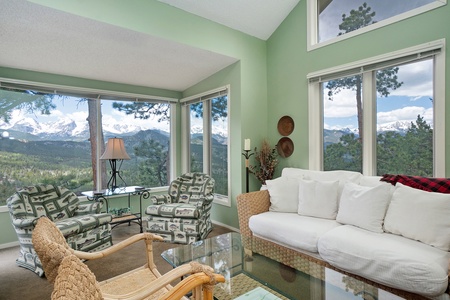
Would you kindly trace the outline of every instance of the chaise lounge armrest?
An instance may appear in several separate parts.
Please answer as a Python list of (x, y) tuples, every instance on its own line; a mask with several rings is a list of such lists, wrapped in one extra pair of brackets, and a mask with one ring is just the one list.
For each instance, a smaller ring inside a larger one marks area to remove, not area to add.
[(251, 248), (248, 243), (252, 236), (252, 233), (249, 227), (249, 220), (251, 216), (259, 214), (265, 212), (269, 211), (270, 203), (270, 198), (269, 194), (267, 190), (262, 190), (264, 191), (259, 191), (241, 194), (237, 196), (237, 206), (240, 232), (243, 239), (244, 247), (247, 248)]
[(189, 264), (185, 264), (171, 270), (160, 277), (149, 283), (126, 295), (128, 297), (124, 299), (124, 295), (103, 294), (104, 300), (133, 299), (144, 299), (170, 284), (174, 281), (179, 279), (184, 276), (189, 275), (187, 278), (185, 278), (173, 288), (172, 288), (170, 292), (159, 299), (179, 299), (191, 291), (194, 287), (199, 286), (199, 281), (204, 284), (210, 284), (212, 288), (217, 282), (225, 282), (225, 278), (221, 275), (212, 273), (214, 271), (210, 266), (202, 265), (196, 262), (192, 262)]
[[(179, 299), (201, 284), (207, 286), (203, 290), (207, 293), (212, 293), (213, 291), (214, 283), (224, 283), (225, 279), (223, 275), (217, 274), (212, 274), (212, 277), (205, 273), (196, 273), (189, 276), (179, 283), (163, 297), (159, 300), (174, 299)], [(204, 296), (203, 299), (208, 299), (212, 298), (212, 294), (211, 296)]]
[(151, 249), (151, 245), (152, 241), (163, 241), (163, 237), (149, 233), (139, 233), (141, 234), (136, 234), (122, 241), (103, 250), (94, 252), (86, 252), (75, 250), (73, 252), (78, 258), (82, 259), (91, 260), (106, 257), (123, 249), (139, 241), (144, 240), (147, 246), (147, 258), (150, 258), (151, 262), (153, 261), (153, 253), (148, 251), (152, 250)]

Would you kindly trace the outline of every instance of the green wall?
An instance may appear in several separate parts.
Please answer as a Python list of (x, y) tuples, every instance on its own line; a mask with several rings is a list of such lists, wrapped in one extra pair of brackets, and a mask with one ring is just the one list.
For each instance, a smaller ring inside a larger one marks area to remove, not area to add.
[[(360, 60), (444, 38), (450, 40), (450, 17), (450, 6), (448, 5), (360, 35), (326, 46), (307, 52), (307, 24), (306, 1), (300, 1), (298, 5), (283, 22), (267, 42), (268, 104), (268, 135), (275, 144), (281, 136), (277, 133), (277, 122), (282, 115), (290, 115), (295, 120), (295, 129), (291, 136), (295, 149), (293, 155), (286, 159), (282, 159), (280, 166), (288, 166), (308, 168), (308, 101), (307, 78), (308, 73)], [(450, 153), (449, 140), (450, 130), (448, 122), (446, 122), (446, 175), (450, 174)], [(446, 88), (446, 116), (450, 108), (450, 89)], [(447, 49), (445, 61), (450, 62), (450, 53)], [(450, 73), (450, 64), (446, 64), (446, 74)]]
[[(229, 84), (231, 85), (230, 105), (231, 111), (230, 119), (231, 125), (230, 160), (232, 176), (231, 191), (232, 206), (213, 205), (213, 220), (237, 228), (238, 224), (235, 202), (235, 197), (245, 189), (244, 162), (241, 152), (244, 138), (251, 138), (254, 143), (266, 137), (267, 97), (267, 62), (266, 42), (159, 2), (135, 0), (124, 1), (112, 0), (78, 1), (34, 0), (33, 2), (65, 11), (71, 13), (143, 33), (236, 58), (239, 61), (185, 91), (170, 91), (151, 88), (117, 84), (56, 75), (9, 69), (0, 67), (0, 77), (6, 77), (27, 80), (40, 81), (50, 83), (146, 94), (169, 97), (180, 98), (195, 94)], [(16, 240), (15, 233), (0, 235), (0, 245)], [(0, 222), (9, 223), (9, 217), (7, 213), (0, 213)], [(252, 189), (259, 188), (258, 183), (252, 178)], [(182, 126), (177, 125), (178, 137)]]

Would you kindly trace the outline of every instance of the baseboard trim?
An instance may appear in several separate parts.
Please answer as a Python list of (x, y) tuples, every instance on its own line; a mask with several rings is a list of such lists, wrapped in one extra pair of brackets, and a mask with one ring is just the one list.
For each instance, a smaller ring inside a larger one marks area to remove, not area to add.
[(226, 224), (213, 220), (212, 219), (212, 223), (218, 225), (229, 229), (236, 232), (240, 233), (240, 230), (237, 228), (235, 228)]
[(13, 247), (18, 246), (19, 246), (19, 242), (17, 241), (13, 242), (12, 242), (1, 244), (0, 245), (0, 249), (4, 249)]

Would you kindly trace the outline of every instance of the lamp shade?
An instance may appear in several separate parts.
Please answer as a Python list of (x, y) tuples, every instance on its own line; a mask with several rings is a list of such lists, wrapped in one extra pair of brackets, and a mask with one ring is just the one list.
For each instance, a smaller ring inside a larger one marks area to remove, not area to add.
[(103, 154), (100, 158), (100, 159), (105, 160), (111, 160), (115, 159), (120, 160), (129, 160), (130, 158), (125, 149), (124, 143), (122, 138), (110, 138), (107, 143), (105, 152)]

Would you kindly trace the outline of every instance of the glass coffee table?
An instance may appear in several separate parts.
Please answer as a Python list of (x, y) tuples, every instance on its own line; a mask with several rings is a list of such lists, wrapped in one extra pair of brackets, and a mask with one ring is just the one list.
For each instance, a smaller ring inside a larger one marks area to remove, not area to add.
[(214, 267), (215, 272), (224, 275), (226, 279), (225, 283), (219, 284), (215, 287), (214, 296), (217, 300), (246, 299), (251, 300), (262, 299), (267, 300), (290, 299), (328, 299), (332, 300), (347, 299), (362, 299), (371, 300), (376, 299), (385, 300), (404, 299), (395, 295), (348, 276), (305, 259), (302, 271), (291, 268), (264, 256), (255, 253), (251, 256), (246, 255), (242, 246), (240, 234), (233, 232), (202, 240), (189, 245), (184, 245), (164, 251), (161, 255), (166, 261), (174, 267), (194, 261)]

